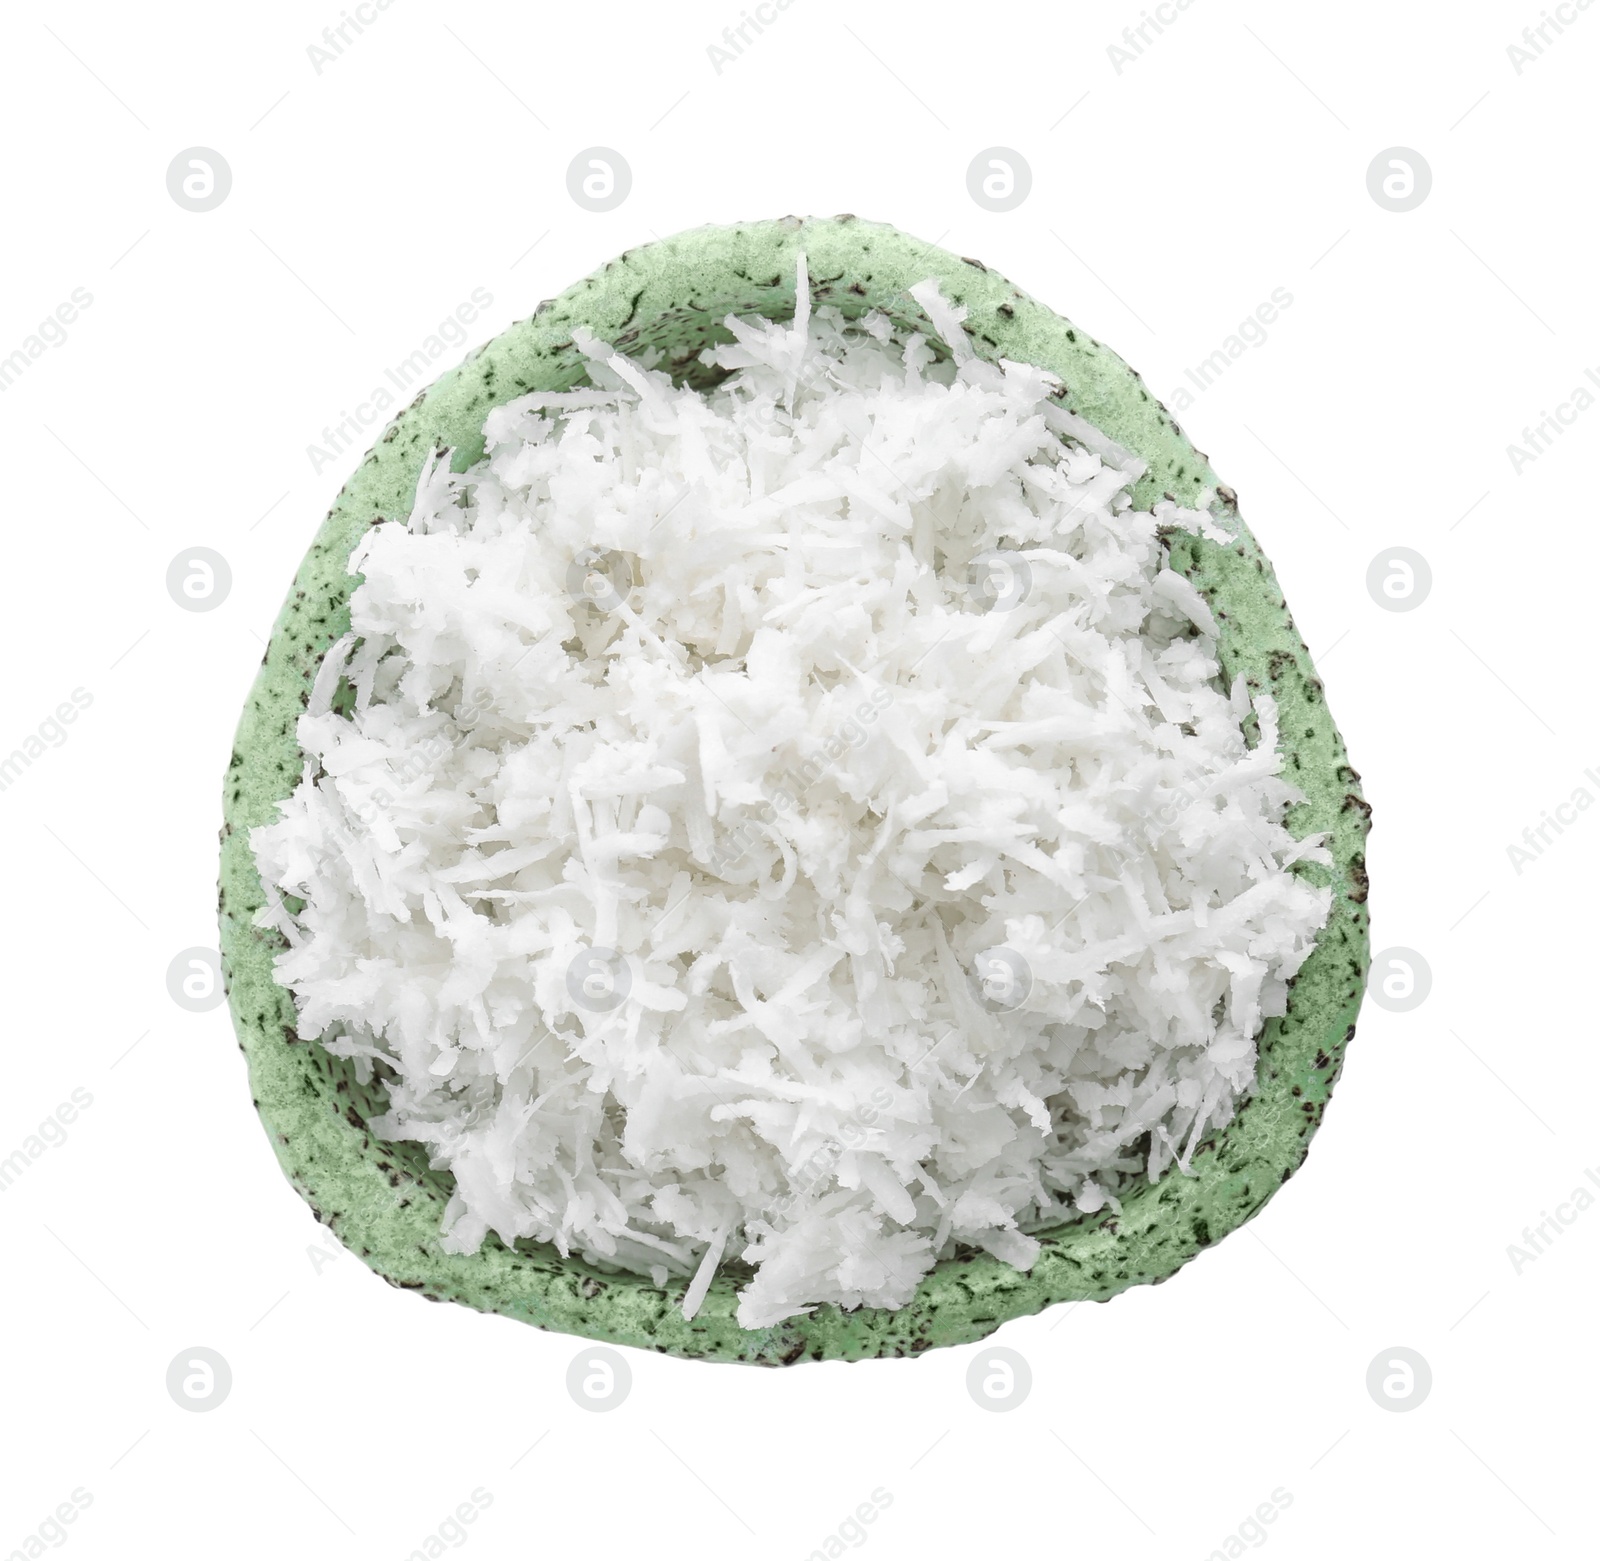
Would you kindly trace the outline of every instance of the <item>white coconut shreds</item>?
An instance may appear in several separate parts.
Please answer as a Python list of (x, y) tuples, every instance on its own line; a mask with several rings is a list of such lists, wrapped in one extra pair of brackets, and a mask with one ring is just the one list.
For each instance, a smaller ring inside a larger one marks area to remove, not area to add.
[(1166, 561), (1158, 526), (1211, 527), (1202, 511), (1131, 505), (1138, 463), (1056, 400), (1060, 383), (1034, 366), (982, 362), (933, 282), (913, 290), (955, 361), (873, 313), (853, 324), (810, 301), (802, 262), (794, 324), (728, 318), (735, 342), (702, 355), (729, 375), (704, 395), (577, 332), (595, 389), (525, 396), (488, 416), (485, 460), (456, 477), (440, 455), (424, 469), (410, 522), (376, 525), (353, 553), (352, 633), (331, 650), (298, 731), (306, 775), (275, 821), (250, 837), (271, 902), (259, 919), (288, 936), (276, 975), (295, 994), (301, 1031), (388, 1085), (379, 1135), (419, 1141), (456, 1182), (441, 1234), (449, 1252), (531, 1237), (604, 1268), (691, 1279), (682, 1309), (692, 1317), (723, 1258), (751, 1264), (737, 1321), (760, 1328), (824, 1302), (899, 1308), (938, 1258), (972, 1246), (1026, 1269), (1039, 1251), (1029, 1232), (1114, 1203), (1117, 1191), (1187, 1158), (1253, 1088), (1256, 1037), (1324, 924), (1331, 896), (1289, 869), (1328, 852), (1287, 832), (1273, 700), (1221, 687), (1211, 612)]

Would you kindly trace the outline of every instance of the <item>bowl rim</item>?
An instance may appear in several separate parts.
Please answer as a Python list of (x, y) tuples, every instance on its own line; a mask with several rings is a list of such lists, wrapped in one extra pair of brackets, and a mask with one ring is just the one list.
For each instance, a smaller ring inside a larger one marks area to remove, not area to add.
[[(300, 565), (242, 714), (225, 782), (219, 894), (220, 943), (229, 1002), (257, 1107), (284, 1172), (319, 1219), (390, 1284), (562, 1332), (689, 1358), (772, 1365), (910, 1355), (983, 1338), (1006, 1321), (1064, 1301), (1104, 1300), (1135, 1284), (1158, 1283), (1256, 1213), (1301, 1163), (1339, 1074), (1369, 966), (1364, 846), (1370, 812), (1271, 568), (1206, 459), (1122, 359), (979, 261), (962, 258), (887, 226), (847, 215), (702, 227), (627, 251), (473, 352), (399, 411), (341, 491)], [(851, 316), (880, 307), (902, 328), (930, 328), (907, 288), (929, 277), (968, 312), (965, 327), (978, 354), (1037, 363), (1063, 378), (1070, 407), (1149, 463), (1133, 495), (1142, 508), (1164, 496), (1192, 505), (1205, 496), (1227, 543), (1183, 533), (1169, 537), (1171, 566), (1189, 577), (1217, 614), (1222, 671), (1278, 699), (1286, 772), (1307, 798), (1289, 814), (1292, 832), (1326, 831), (1334, 869), (1300, 869), (1334, 890), (1329, 919), (1292, 987), (1287, 1015), (1268, 1021), (1258, 1042), (1257, 1092), (1195, 1152), (1189, 1176), (1171, 1169), (1101, 1213), (1040, 1233), (1040, 1258), (1026, 1274), (981, 1251), (940, 1261), (902, 1309), (823, 1307), (762, 1330), (737, 1327), (733, 1278), (721, 1272), (692, 1323), (677, 1308), (687, 1283), (603, 1271), (529, 1242), (508, 1250), (491, 1234), (477, 1255), (444, 1254), (434, 1238), (452, 1179), (427, 1169), (422, 1145), (379, 1141), (365, 1125), (383, 1097), (355, 1079), (353, 1066), (297, 1035), (292, 997), (271, 978), (282, 935), (252, 924), (264, 896), (248, 846), (248, 830), (273, 816), (302, 774), (294, 726), (326, 649), (348, 628), (349, 552), (371, 523), (408, 514), (421, 464), (435, 448), (451, 448), (458, 473), (480, 458), (486, 412), (533, 389), (569, 389), (585, 372), (570, 332), (579, 323), (627, 353), (659, 346), (670, 371), (693, 380), (700, 346), (731, 339), (719, 322), (730, 312), (792, 318), (796, 256), (807, 253), (813, 307), (832, 303)]]

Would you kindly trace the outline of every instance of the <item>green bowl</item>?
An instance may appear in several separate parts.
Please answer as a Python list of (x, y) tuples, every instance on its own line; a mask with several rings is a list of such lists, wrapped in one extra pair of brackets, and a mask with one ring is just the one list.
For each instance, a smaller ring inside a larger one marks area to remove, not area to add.
[[(225, 786), (219, 906), (221, 945), (231, 1007), (257, 1107), (284, 1171), (321, 1221), (390, 1284), (562, 1332), (698, 1359), (772, 1365), (906, 1355), (981, 1339), (1006, 1321), (1064, 1301), (1105, 1300), (1132, 1285), (1158, 1282), (1256, 1213), (1303, 1160), (1338, 1075), (1364, 989), (1368, 956), (1364, 846), (1369, 814), (1312, 665), (1265, 556), (1238, 517), (1233, 497), (1134, 372), (1115, 355), (991, 270), (882, 225), (843, 215), (702, 228), (627, 252), (507, 330), (438, 380), (391, 423), (343, 489), (300, 566), (239, 724)], [(568, 390), (586, 376), (570, 336), (580, 323), (628, 352), (657, 347), (668, 372), (697, 387), (715, 380), (697, 354), (730, 338), (720, 322), (730, 313), (790, 319), (798, 253), (806, 252), (813, 300), (854, 315), (879, 308), (905, 328), (929, 328), (906, 289), (929, 277), (965, 308), (977, 353), (1047, 366), (1067, 384), (1071, 407), (1149, 463), (1134, 498), (1145, 507), (1167, 494), (1187, 504), (1215, 488), (1214, 516), (1235, 539), (1225, 545), (1183, 534), (1172, 539), (1173, 562), (1209, 600), (1219, 624), (1222, 670), (1278, 698), (1287, 774), (1307, 797), (1289, 817), (1294, 834), (1326, 830), (1335, 866), (1298, 869), (1333, 888), (1331, 917), (1293, 985), (1287, 1012), (1261, 1035), (1257, 1094), (1194, 1155), (1191, 1176), (1173, 1170), (1124, 1197), (1120, 1208), (1045, 1232), (1036, 1266), (1025, 1274), (980, 1251), (939, 1262), (902, 1310), (819, 1308), (764, 1330), (744, 1331), (734, 1320), (739, 1270), (724, 1268), (693, 1322), (678, 1309), (685, 1285), (602, 1271), (531, 1241), (506, 1248), (493, 1235), (470, 1257), (444, 1253), (437, 1237), (452, 1178), (429, 1169), (422, 1145), (380, 1141), (365, 1124), (386, 1105), (380, 1088), (358, 1083), (351, 1063), (298, 1036), (292, 999), (271, 974), (282, 936), (251, 924), (264, 898), (247, 840), (301, 778), (295, 728), (325, 650), (348, 628), (349, 555), (368, 525), (409, 514), (422, 461), (435, 446), (452, 447), (457, 472), (480, 459), (488, 410), (532, 390)]]

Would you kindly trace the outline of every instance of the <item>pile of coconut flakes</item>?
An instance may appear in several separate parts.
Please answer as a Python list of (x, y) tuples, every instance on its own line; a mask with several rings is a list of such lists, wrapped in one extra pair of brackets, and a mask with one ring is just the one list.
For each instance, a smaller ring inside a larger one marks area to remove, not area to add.
[(1287, 833), (1273, 700), (1221, 685), (1211, 612), (1190, 583), (1167, 567), (1159, 527), (1212, 528), (1202, 510), (1132, 507), (1140, 463), (1064, 407), (1060, 382), (1031, 365), (983, 362), (933, 282), (911, 290), (939, 342), (810, 305), (803, 260), (793, 323), (728, 318), (734, 342), (703, 355), (727, 377), (703, 394), (578, 332), (593, 388), (523, 396), (487, 417), (485, 460), (454, 476), (442, 451), (424, 469), (410, 521), (376, 525), (355, 550), (351, 632), (331, 649), (298, 732), (305, 778), (251, 842), (270, 901), (258, 920), (288, 937), (276, 976), (295, 995), (301, 1032), (388, 1086), (379, 1135), (421, 1142), (455, 1181), (440, 1240), (453, 1253), (530, 1237), (599, 1266), (687, 1282), (682, 1310), (695, 1314), (720, 1261), (743, 1260), (737, 1321), (757, 1329), (824, 1303), (901, 1307), (937, 1259), (977, 1247), (1025, 1270), (1039, 1251), (1031, 1232), (1115, 1204), (1117, 1191), (1187, 1159), (1253, 1088), (1257, 1038), (1326, 920), (1330, 894), (1290, 869), (1327, 851)]

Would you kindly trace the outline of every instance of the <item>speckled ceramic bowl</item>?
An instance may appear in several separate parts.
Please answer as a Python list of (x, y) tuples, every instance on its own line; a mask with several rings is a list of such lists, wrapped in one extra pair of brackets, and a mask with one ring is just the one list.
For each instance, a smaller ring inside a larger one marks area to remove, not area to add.
[[(992, 271), (889, 228), (848, 216), (703, 228), (628, 252), (471, 355), (408, 406), (361, 462), (313, 541), (286, 601), (239, 726), (225, 787), (220, 896), (221, 943), (232, 1011), (258, 1109), (283, 1169), (322, 1222), (392, 1285), (565, 1332), (694, 1358), (767, 1364), (907, 1355), (982, 1338), (1005, 1321), (1067, 1300), (1104, 1300), (1135, 1284), (1158, 1282), (1254, 1214), (1301, 1163), (1337, 1077), (1363, 991), (1367, 962), (1366, 804), (1270, 566), (1206, 462), (1126, 363)], [(508, 1249), (491, 1236), (476, 1256), (446, 1255), (437, 1239), (451, 1178), (429, 1170), (422, 1146), (378, 1141), (365, 1122), (384, 1107), (380, 1091), (357, 1083), (351, 1066), (297, 1035), (293, 1000), (271, 977), (280, 937), (251, 925), (264, 896), (247, 844), (248, 829), (271, 818), (302, 772), (294, 729), (324, 651), (348, 627), (349, 553), (369, 524), (408, 514), (423, 457), (435, 446), (452, 447), (458, 472), (481, 457), (486, 412), (532, 389), (569, 389), (585, 375), (570, 335), (578, 323), (625, 350), (659, 347), (669, 370), (696, 385), (709, 379), (696, 354), (728, 336), (719, 323), (728, 312), (790, 318), (797, 253), (806, 252), (813, 297), (854, 315), (878, 307), (908, 329), (927, 327), (906, 289), (930, 276), (961, 305), (978, 353), (1045, 365), (1068, 385), (1071, 407), (1149, 462), (1135, 499), (1145, 506), (1167, 493), (1187, 503), (1208, 487), (1221, 493), (1213, 514), (1237, 539), (1225, 546), (1184, 535), (1173, 542), (1173, 561), (1210, 601), (1220, 626), (1223, 669), (1278, 697), (1288, 772), (1308, 798), (1290, 819), (1294, 832), (1329, 831), (1335, 869), (1301, 868), (1334, 888), (1331, 918), (1294, 984), (1287, 1016), (1269, 1023), (1260, 1043), (1259, 1088), (1228, 1128), (1198, 1150), (1190, 1177), (1173, 1172), (1125, 1197), (1120, 1214), (1091, 1217), (1046, 1234), (1034, 1269), (1024, 1274), (981, 1252), (939, 1263), (903, 1310), (822, 1308), (769, 1329), (744, 1331), (734, 1322), (739, 1273), (725, 1266), (692, 1323), (678, 1309), (684, 1285), (605, 1273), (531, 1242)]]

